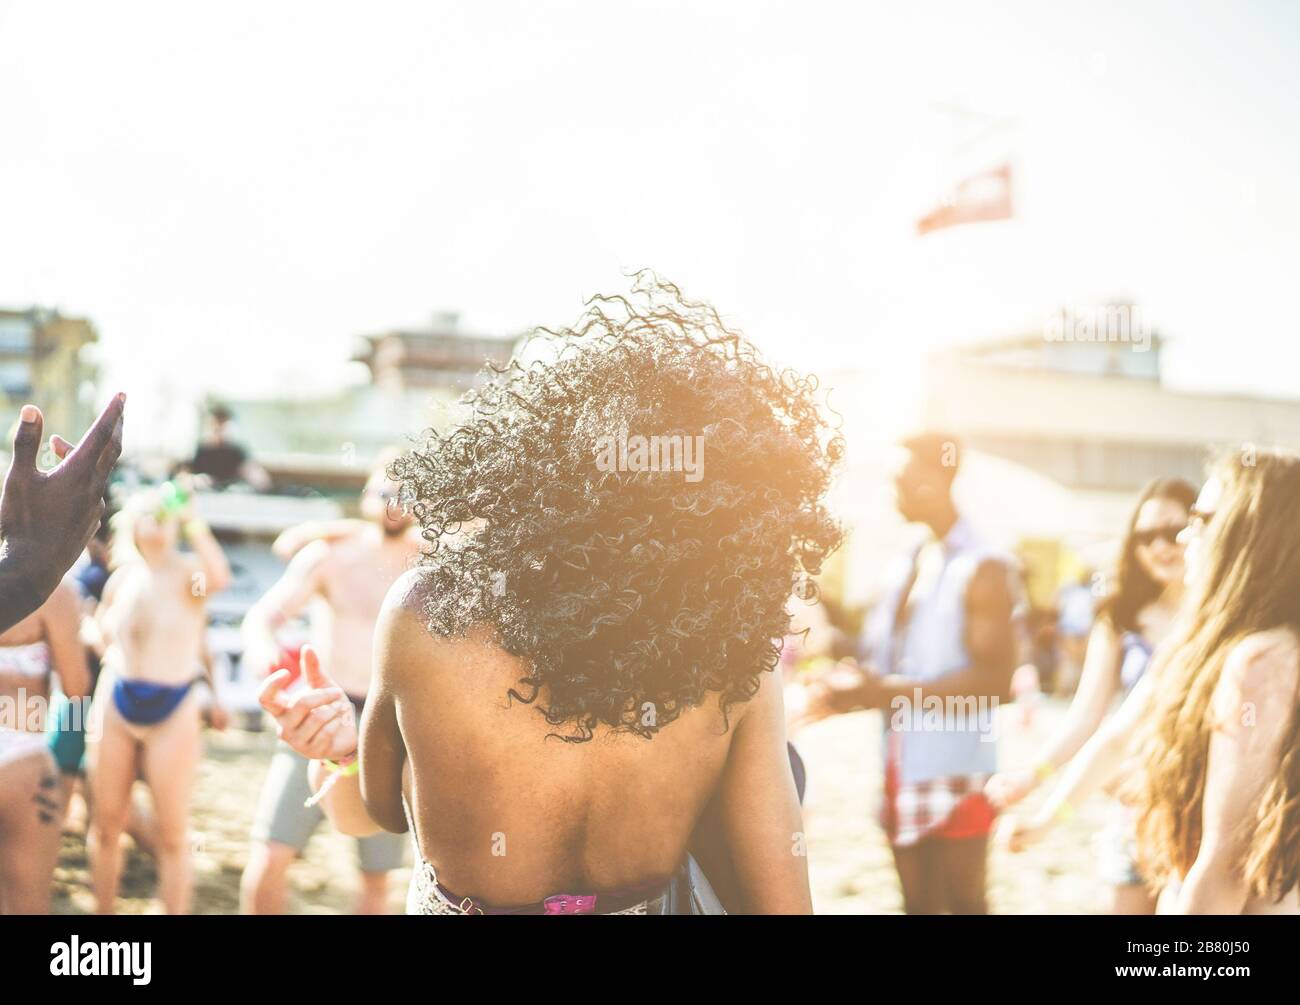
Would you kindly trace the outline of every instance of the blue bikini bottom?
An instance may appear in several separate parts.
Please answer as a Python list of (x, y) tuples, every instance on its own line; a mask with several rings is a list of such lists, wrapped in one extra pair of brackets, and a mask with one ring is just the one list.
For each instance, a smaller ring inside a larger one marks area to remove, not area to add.
[(193, 680), (180, 685), (167, 685), (142, 681), (128, 680), (118, 677), (113, 684), (113, 700), (119, 712), (130, 723), (143, 726), (156, 724), (167, 718), (185, 698), (193, 685)]

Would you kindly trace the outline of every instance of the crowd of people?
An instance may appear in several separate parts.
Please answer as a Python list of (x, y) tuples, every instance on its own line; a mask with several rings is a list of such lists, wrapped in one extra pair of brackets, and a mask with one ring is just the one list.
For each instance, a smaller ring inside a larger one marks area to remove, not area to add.
[[(1099, 871), (1115, 912), (1300, 913), (1300, 455), (1255, 446), (1222, 456), (1202, 486), (1157, 476), (1135, 502), (1110, 587), (1082, 635), (1079, 678), (1063, 725), (1028, 764), (998, 764), (996, 720), (1023, 659), (1022, 584), (1015, 558), (990, 542), (954, 502), (963, 451), (958, 436), (934, 431), (905, 439), (894, 481), (898, 513), (922, 535), (889, 569), (861, 636), (808, 620), (815, 578), (842, 538), (825, 498), (845, 446), (825, 417), (815, 379), (772, 368), (710, 308), (644, 276), (630, 295), (595, 299), (573, 327), (545, 332), (545, 362), (491, 373), (469, 397), (466, 419), (381, 463), (364, 487), (360, 518), (294, 527), (275, 545), (288, 567), (243, 620), (244, 668), (264, 679), (260, 699), (280, 738), (264, 784), (240, 890), (244, 912), (283, 913), (290, 865), (322, 822), (358, 839), (361, 913), (385, 910), (389, 873), (413, 854), (410, 914), (591, 914), (809, 913), (812, 908), (801, 806), (804, 767), (787, 734), (831, 716), (878, 708), (883, 724), (882, 820), (908, 913), (985, 913), (990, 844), (1021, 852), (1101, 790), (1115, 802)], [(0, 912), (45, 911), (67, 805), (79, 787), (89, 821), (91, 874), (99, 911), (113, 912), (125, 832), (152, 849), (165, 910), (190, 909), (189, 803), (201, 749), (196, 683), (207, 677), (205, 601), (229, 581), (229, 564), (181, 483), (135, 492), (102, 530), (105, 484), (121, 449), (124, 399), (118, 395), (78, 446), (54, 439), (57, 467), (39, 472), (40, 412), (24, 408), (0, 510), (0, 698), (44, 710), (55, 673), (63, 696), (51, 710), (0, 724)], [(655, 463), (595, 462), (597, 442), (666, 443)], [(702, 435), (699, 478), (686, 479), (669, 446)], [(287, 646), (283, 628), (308, 611), (310, 643)], [(820, 660), (796, 665), (790, 652), (818, 631)], [(146, 813), (131, 798), (138, 780), (151, 794)]]

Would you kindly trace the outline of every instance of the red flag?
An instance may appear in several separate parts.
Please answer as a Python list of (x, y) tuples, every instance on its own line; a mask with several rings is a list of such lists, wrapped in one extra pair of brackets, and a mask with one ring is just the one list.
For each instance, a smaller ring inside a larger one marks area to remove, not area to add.
[(917, 222), (918, 235), (922, 235), (951, 226), (969, 223), (1008, 219), (1013, 216), (1011, 170), (1009, 162), (963, 179), (943, 203)]

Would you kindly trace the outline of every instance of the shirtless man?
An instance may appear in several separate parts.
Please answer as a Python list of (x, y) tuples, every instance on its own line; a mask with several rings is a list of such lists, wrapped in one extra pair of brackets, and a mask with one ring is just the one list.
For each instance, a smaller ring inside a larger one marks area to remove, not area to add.
[[(200, 714), (193, 685), (200, 677), (208, 596), (227, 587), (231, 573), (222, 549), (188, 501), (177, 505), (155, 488), (133, 496), (113, 520), (113, 571), (94, 619), (105, 653), (91, 713), (101, 738), (89, 746), (92, 803), (91, 866), (99, 912), (112, 913), (121, 867), (120, 839), (130, 817), (132, 785), (141, 774), (153, 797), (155, 851), (158, 867), (160, 897), (168, 914), (186, 913), (192, 892), (188, 823), (190, 795), (200, 755)], [(183, 533), (192, 549), (183, 553), (177, 546)]]
[(50, 881), (58, 853), (65, 794), (58, 784), (53, 761), (46, 751), (43, 730), (50, 698), (52, 672), (58, 674), (62, 691), (77, 702), (89, 692), (90, 681), (85, 654), (78, 636), (82, 610), (76, 588), (65, 579), (38, 610), (0, 634), (0, 913), (47, 913), (49, 905)]
[[(315, 526), (315, 540), (305, 543), (302, 535), (285, 534), (297, 550), (283, 576), (247, 614), (243, 626), (245, 645), (244, 661), (254, 674), (265, 676), (286, 663), (275, 632), (288, 620), (307, 608), (312, 642), (328, 658), (339, 683), (360, 713), (370, 686), (373, 633), (386, 592), (419, 555), (421, 539), (413, 529), (413, 520), (391, 505), (397, 493), (380, 466), (371, 476), (362, 494), (363, 521), (341, 521)], [(249, 860), (240, 888), (244, 913), (283, 914), (287, 898), (287, 871), (323, 818), (321, 809), (303, 806), (310, 795), (307, 760), (283, 745), (274, 756), (262, 794)], [(387, 913), (387, 872), (402, 865), (406, 841), (399, 835), (378, 835), (358, 841), (361, 875), (358, 914)]]

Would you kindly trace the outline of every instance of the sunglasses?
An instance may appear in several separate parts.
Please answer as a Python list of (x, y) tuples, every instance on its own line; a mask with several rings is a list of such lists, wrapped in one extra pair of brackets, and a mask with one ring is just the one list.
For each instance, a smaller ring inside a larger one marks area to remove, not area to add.
[(1143, 546), (1149, 546), (1159, 539), (1171, 545), (1176, 544), (1178, 535), (1184, 530), (1186, 525), (1168, 525), (1134, 532), (1133, 536), (1136, 543)]

